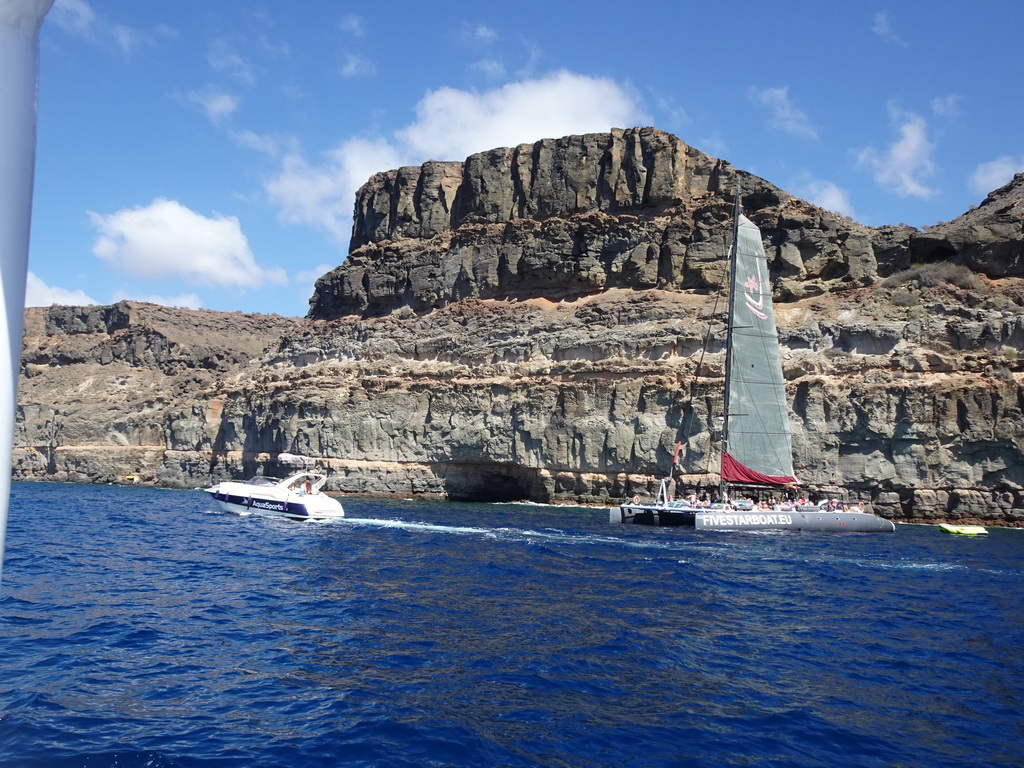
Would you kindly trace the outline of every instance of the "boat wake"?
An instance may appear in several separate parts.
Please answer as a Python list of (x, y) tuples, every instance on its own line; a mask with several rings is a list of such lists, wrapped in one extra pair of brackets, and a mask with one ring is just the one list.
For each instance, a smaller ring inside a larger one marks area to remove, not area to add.
[(603, 545), (645, 549), (668, 550), (685, 549), (692, 550), (694, 543), (678, 539), (672, 541), (641, 539), (632, 539), (584, 533), (575, 534), (556, 529), (539, 530), (510, 527), (489, 527), (463, 526), (416, 522), (397, 519), (365, 518), (347, 517), (339, 520), (323, 521), (323, 525), (352, 525), (458, 535), (473, 535), (498, 540), (521, 541), (527, 540), (566, 544)]
[(342, 519), (323, 521), (327, 525), (352, 525), (422, 531), (437, 532), (456, 534), (471, 534), (486, 535), (492, 533), (494, 529), (483, 528), (471, 526), (459, 526), (405, 521), (396, 519), (360, 518), (347, 517)]
[[(310, 519), (299, 522), (242, 511), (230, 514), (243, 518), (257, 518), (268, 523), (290, 527), (307, 528), (311, 526), (376, 528), (459, 536), (474, 536), (495, 541), (516, 542), (539, 542), (564, 545), (603, 546), (657, 553), (712, 551), (719, 554), (733, 546), (731, 542), (710, 540), (705, 538), (651, 535), (651, 529), (627, 527), (621, 535), (608, 535), (586, 532), (573, 533), (559, 528), (532, 529), (506, 526), (494, 527), (459, 525), (413, 521), (396, 518), (372, 518), (350, 517), (326, 519)], [(203, 514), (224, 515), (223, 511), (207, 507)], [(779, 530), (761, 533), (780, 534)]]

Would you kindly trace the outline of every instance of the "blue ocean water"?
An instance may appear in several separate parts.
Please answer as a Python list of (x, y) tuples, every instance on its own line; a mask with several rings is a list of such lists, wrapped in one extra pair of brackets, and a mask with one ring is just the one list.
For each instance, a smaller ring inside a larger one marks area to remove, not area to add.
[(346, 500), (347, 521), (316, 525), (217, 512), (200, 492), (46, 484), (14, 484), (0, 611), (0, 762), (4, 767), (337, 766), (1018, 766), (1024, 764), (1024, 531), (994, 530), (985, 538), (956, 538), (924, 526), (899, 526), (896, 534), (728, 533), (611, 525), (602, 509)]

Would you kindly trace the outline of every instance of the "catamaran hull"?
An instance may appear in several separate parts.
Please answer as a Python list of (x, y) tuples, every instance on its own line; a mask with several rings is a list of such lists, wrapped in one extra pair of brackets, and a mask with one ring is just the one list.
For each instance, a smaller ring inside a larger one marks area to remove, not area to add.
[(891, 532), (895, 530), (894, 522), (868, 513), (840, 511), (715, 511), (681, 508), (669, 508), (652, 505), (622, 505), (619, 509), (610, 511), (611, 522), (664, 526), (686, 526), (701, 530), (769, 530), (863, 532)]
[(792, 512), (731, 512), (727, 513), (709, 512), (702, 512), (695, 515), (695, 527), (700, 530), (785, 530), (808, 531), (893, 532), (896, 528), (892, 521), (866, 513), (833, 511), (829, 512)]
[(656, 505), (632, 504), (621, 506), (610, 511), (610, 523), (624, 523), (668, 527), (677, 527), (684, 526), (695, 527), (695, 519), (696, 511), (691, 509), (667, 508)]

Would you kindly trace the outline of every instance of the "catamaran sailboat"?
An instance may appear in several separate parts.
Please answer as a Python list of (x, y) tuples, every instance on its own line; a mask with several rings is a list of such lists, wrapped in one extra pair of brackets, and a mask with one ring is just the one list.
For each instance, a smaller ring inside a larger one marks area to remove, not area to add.
[(734, 225), (726, 348), (725, 407), (722, 438), (720, 503), (705, 506), (691, 501), (671, 501), (670, 479), (663, 480), (656, 500), (646, 503), (635, 500), (610, 511), (611, 522), (688, 526), (706, 530), (757, 530), (772, 529), (830, 531), (895, 531), (894, 523), (856, 507), (850, 507), (831, 500), (818, 504), (773, 503), (770, 507), (747, 500), (730, 500), (730, 490), (755, 487), (780, 494), (783, 489), (800, 485), (794, 474), (788, 412), (765, 252), (758, 228), (740, 213), (737, 198)]

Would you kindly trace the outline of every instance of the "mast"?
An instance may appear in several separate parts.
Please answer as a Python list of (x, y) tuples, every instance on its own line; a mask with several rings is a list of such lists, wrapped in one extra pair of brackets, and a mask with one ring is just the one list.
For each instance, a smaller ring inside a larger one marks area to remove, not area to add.
[[(727, 273), (727, 282), (729, 294), (728, 301), (726, 332), (726, 353), (724, 387), (723, 422), (721, 445), (721, 455), (724, 457), (728, 450), (729, 412), (731, 381), (731, 368), (733, 352), (733, 318), (736, 292), (733, 287), (734, 273), (736, 266), (736, 260), (741, 197), (737, 189), (734, 200), (732, 242), (729, 257), (729, 267)], [(724, 500), (727, 488), (723, 470), (720, 465), (720, 483), (719, 490), (720, 498)]]

